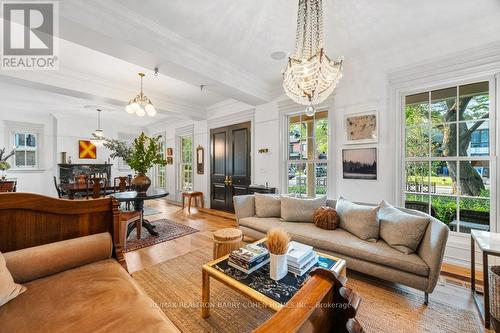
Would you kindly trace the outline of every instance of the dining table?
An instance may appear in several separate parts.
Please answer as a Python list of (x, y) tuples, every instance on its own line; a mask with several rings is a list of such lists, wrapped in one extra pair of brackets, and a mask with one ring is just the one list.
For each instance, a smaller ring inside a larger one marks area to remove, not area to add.
[[(88, 185), (87, 183), (69, 183), (67, 184), (62, 184), (60, 185), (62, 190), (67, 193), (69, 199), (73, 200), (75, 198), (75, 194), (79, 193), (83, 193), (92, 192), (92, 185)], [(110, 184), (106, 184), (106, 185), (101, 187), (101, 191), (102, 190), (109, 192), (116, 190), (114, 186)]]
[[(114, 198), (120, 202), (133, 202), (134, 210), (141, 212), (141, 216), (142, 224), (149, 233), (154, 236), (158, 236), (158, 233), (154, 230), (156, 226), (152, 224), (149, 220), (144, 219), (144, 201), (149, 200), (163, 198), (169, 195), (169, 192), (163, 189), (155, 188), (151, 188), (144, 192), (131, 191), (117, 192), (109, 195)], [(136, 223), (131, 223), (128, 228), (127, 233), (127, 237), (132, 230), (136, 227)]]

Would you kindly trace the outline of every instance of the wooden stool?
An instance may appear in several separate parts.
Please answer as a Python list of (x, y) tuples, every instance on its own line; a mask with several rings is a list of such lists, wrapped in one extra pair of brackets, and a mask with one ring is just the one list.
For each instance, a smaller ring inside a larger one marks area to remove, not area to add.
[(240, 248), (243, 237), (242, 231), (238, 229), (234, 228), (226, 228), (215, 231), (213, 235), (214, 241), (213, 254), (213, 258), (216, 259), (228, 254), (232, 251)]
[(193, 191), (182, 192), (182, 209), (184, 209), (185, 205), (185, 198), (188, 198), (188, 212), (190, 215), (190, 209), (192, 204), (192, 200), (194, 197), (195, 201), (195, 206), (198, 207), (198, 200), (200, 200), (200, 204), (201, 208), (204, 208), (204, 196), (203, 192)]

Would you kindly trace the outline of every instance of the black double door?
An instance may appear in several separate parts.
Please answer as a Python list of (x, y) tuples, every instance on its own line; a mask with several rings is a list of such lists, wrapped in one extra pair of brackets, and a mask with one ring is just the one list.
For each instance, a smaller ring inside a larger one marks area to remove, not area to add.
[(247, 194), (250, 183), (251, 175), (250, 166), (251, 168), (250, 154), (251, 140), (250, 136), (251, 122), (244, 123), (210, 130), (211, 142), (211, 169), (210, 173), (211, 185), (211, 208), (216, 209), (230, 211), (234, 211), (233, 196), (238, 195)]

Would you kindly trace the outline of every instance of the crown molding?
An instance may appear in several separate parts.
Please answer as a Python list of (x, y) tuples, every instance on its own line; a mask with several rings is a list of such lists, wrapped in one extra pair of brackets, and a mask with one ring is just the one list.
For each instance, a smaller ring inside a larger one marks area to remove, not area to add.
[(60, 13), (62, 17), (61, 37), (70, 41), (86, 46), (147, 68), (151, 68), (158, 63), (169, 72), (169, 76), (175, 77), (186, 82), (198, 85), (201, 80), (211, 83), (215, 83), (211, 90), (218, 93), (238, 99), (253, 105), (264, 103), (271, 100), (271, 86), (255, 75), (212, 53), (161, 25), (132, 11), (116, 1), (86, 1), (68, 0), (63, 2)]

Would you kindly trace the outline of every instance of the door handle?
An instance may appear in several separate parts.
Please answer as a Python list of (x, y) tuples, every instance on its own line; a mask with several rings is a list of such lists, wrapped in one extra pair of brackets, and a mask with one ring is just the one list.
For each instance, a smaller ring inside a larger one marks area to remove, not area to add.
[(229, 186), (233, 185), (232, 184), (232, 176), (229, 176), (228, 183)]
[(225, 176), (225, 178), (224, 182), (227, 187), (229, 184), (229, 177), (227, 176)]

